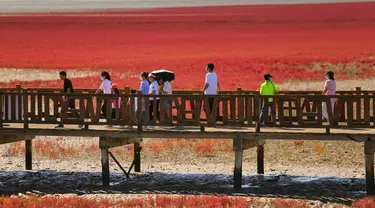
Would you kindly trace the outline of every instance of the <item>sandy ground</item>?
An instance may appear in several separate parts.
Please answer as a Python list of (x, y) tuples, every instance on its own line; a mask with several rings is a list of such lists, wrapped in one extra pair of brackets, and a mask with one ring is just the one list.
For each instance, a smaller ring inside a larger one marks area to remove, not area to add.
[[(223, 194), (243, 196), (289, 197), (330, 202), (348, 203), (355, 198), (365, 197), (363, 150), (363, 144), (355, 142), (339, 142), (305, 141), (303, 145), (296, 145), (291, 141), (271, 141), (266, 143), (265, 152), (265, 176), (257, 176), (256, 171), (256, 149), (245, 150), (243, 171), (244, 177), (244, 190), (232, 189), (233, 180), (234, 154), (230, 152), (219, 152), (200, 154), (189, 148), (176, 148), (166, 151), (156, 152), (146, 148), (142, 153), (142, 173), (132, 174), (130, 180), (126, 178), (114, 161), (110, 159), (111, 177), (111, 186), (107, 189), (101, 188), (101, 172), (100, 153), (98, 149), (92, 152), (66, 158), (51, 159), (35, 154), (33, 162), (34, 171), (24, 171), (24, 160), (22, 155), (9, 157), (4, 155), (9, 145), (0, 145), (0, 152), (4, 153), (0, 159), (0, 194), (13, 194), (31, 192), (47, 194), (59, 193), (92, 194), (144, 194), (148, 193), (165, 194)], [(59, 142), (77, 146), (83, 144), (87, 145), (99, 143), (97, 138), (68, 138), (64, 138)], [(127, 170), (132, 160), (132, 152), (123, 147), (123, 152), (118, 150), (114, 153)], [(56, 140), (55, 136), (48, 138), (37, 138), (45, 140)], [(145, 139), (145, 143), (151, 142), (151, 139)]]
[(32, 0), (2, 0), (0, 3), (0, 13), (23, 12), (42, 12), (65, 11), (78, 11), (98, 9), (112, 9), (135, 8), (146, 8), (169, 7), (201, 6), (235, 5), (248, 5), (271, 4), (290, 4), (313, 3), (324, 3), (347, 2), (372, 2), (369, 0), (106, 0), (108, 1), (100, 0), (67, 0), (63, 1), (59, 0), (42, 0), (38, 1)]
[[(32, 81), (39, 80), (44, 81), (51, 80), (55, 80), (59, 79), (59, 72), (62, 70), (56, 69), (50, 69), (46, 70), (38, 69), (29, 69), (9, 68), (0, 68), (0, 82), (4, 82), (4, 83), (13, 81), (17, 80), (26, 81)], [(70, 70), (68, 69), (64, 69), (68, 74), (71, 77), (77, 78), (97, 75), (98, 73), (99, 72), (82, 69), (74, 69)]]

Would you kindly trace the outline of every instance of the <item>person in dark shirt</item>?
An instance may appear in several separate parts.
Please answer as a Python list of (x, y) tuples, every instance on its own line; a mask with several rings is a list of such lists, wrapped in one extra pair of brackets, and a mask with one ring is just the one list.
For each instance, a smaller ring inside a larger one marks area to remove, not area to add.
[[(64, 92), (67, 93), (74, 93), (74, 91), (72, 83), (67, 77), (67, 75), (65, 71), (62, 71), (58, 74), (60, 74), (60, 79), (64, 81)], [(74, 99), (70, 99), (69, 102), (69, 109), (73, 110), (74, 108), (75, 110), (75, 103)], [(55, 128), (64, 128), (64, 124), (62, 122), (62, 115), (61, 118), (61, 123)], [(79, 113), (76, 111), (74, 111), (78, 119), (80, 117)], [(83, 127), (82, 123), (80, 126), (79, 124), (79, 128), (81, 128)], [(64, 102), (67, 98), (68, 97), (64, 97)]]

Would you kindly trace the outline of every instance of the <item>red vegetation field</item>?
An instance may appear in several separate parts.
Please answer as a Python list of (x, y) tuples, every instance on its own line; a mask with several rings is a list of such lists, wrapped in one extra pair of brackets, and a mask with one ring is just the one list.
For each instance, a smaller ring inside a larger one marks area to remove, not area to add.
[(64, 197), (50, 196), (38, 197), (34, 196), (20, 197), (11, 197), (13, 198), (4, 197), (0, 198), (0, 208), (26, 208), (31, 207), (35, 208), (50, 207), (58, 208), (63, 207), (88, 208), (126, 207), (127, 208), (149, 208), (153, 207), (164, 208), (180, 207), (189, 208), (196, 208), (200, 207), (213, 208), (244, 208), (257, 207), (284, 208), (306, 208), (308, 207), (306, 202), (296, 200), (276, 199), (267, 202), (259, 200), (240, 197), (214, 196), (208, 196), (204, 195), (198, 196), (164, 196), (160, 195), (152, 196), (141, 198), (131, 198), (124, 200), (104, 200), (87, 199), (80, 197)]
[[(134, 87), (138, 86), (138, 74), (142, 71), (150, 71), (160, 68), (168, 68), (176, 72), (177, 78), (174, 82), (175, 88), (183, 89), (199, 88), (203, 86), (205, 64), (210, 61), (216, 64), (223, 88), (230, 89), (241, 87), (248, 89), (256, 89), (265, 72), (274, 74), (276, 81), (281, 82), (289, 80), (324, 80), (323, 71), (340, 63), (350, 63), (355, 66), (350, 68), (345, 65), (335, 68), (338, 79), (354, 79), (373, 78), (375, 61), (375, 3), (344, 3), (338, 4), (245, 6), (203, 7), (160, 9), (148, 9), (45, 15), (36, 15), (0, 16), (0, 67), (31, 68), (56, 68), (96, 70), (111, 70), (114, 81), (122, 86), (127, 85)], [(77, 87), (95, 87), (100, 83), (99, 76), (74, 79)], [(37, 81), (38, 74), (30, 78), (31, 82), (21, 82), (25, 86), (62, 86), (58, 81)], [(0, 84), (0, 86), (13, 86), (21, 81), (13, 81)]]
[[(194, 208), (202, 207), (213, 208), (249, 208), (258, 207), (281, 208), (309, 208), (308, 203), (301, 200), (280, 199), (262, 200), (252, 198), (202, 195), (198, 196), (175, 196), (151, 195), (141, 198), (130, 198), (122, 200), (112, 200), (96, 198), (97, 199), (90, 199), (82, 197), (70, 196), (48, 196), (38, 197), (32, 195), (28, 196), (11, 197), (0, 197), (0, 208), (27, 208), (31, 207), (36, 208), (50, 207), (57, 208), (64, 207), (87, 208), (103, 208), (116, 207), (139, 208), (148, 208), (152, 207), (165, 208), (175, 207)], [(371, 208), (375, 207), (375, 203), (373, 198), (365, 198), (352, 204), (351, 208)], [(332, 204), (330, 207), (340, 208), (347, 207), (342, 205)]]

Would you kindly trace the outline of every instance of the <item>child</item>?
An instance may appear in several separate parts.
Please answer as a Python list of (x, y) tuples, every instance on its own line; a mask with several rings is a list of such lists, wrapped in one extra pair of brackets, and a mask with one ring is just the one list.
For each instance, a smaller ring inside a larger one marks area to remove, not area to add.
[(114, 82), (111, 86), (112, 92), (112, 94), (116, 95), (116, 99), (112, 100), (112, 119), (115, 119), (116, 117), (116, 109), (120, 109), (121, 103), (121, 97), (119, 95), (119, 91), (117, 86)]
[[(129, 115), (133, 114), (134, 116), (134, 123), (138, 123), (137, 114), (138, 105), (138, 101), (137, 97), (134, 97), (134, 104), (133, 102), (134, 107), (134, 111), (132, 112), (131, 113), (132, 107), (131, 109), (132, 101), (131, 103), (132, 99), (130, 98), (129, 97), (127, 104), (129, 107), (129, 113), (130, 113)], [(131, 95), (137, 95), (137, 91), (133, 89), (132, 91), (131, 89)], [(133, 125), (131, 124), (130, 123), (127, 127), (131, 129), (133, 128)]]

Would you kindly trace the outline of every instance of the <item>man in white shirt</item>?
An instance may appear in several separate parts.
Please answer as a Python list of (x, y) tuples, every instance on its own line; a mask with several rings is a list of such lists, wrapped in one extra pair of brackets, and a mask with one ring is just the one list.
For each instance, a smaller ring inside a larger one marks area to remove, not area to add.
[[(214, 64), (210, 63), (208, 63), (206, 69), (207, 72), (205, 80), (204, 93), (206, 95), (217, 95), (219, 90), (220, 90), (218, 77), (217, 76), (215, 72), (213, 72), (214, 68)], [(212, 112), (214, 100), (214, 97), (209, 97), (208, 100), (211, 113)]]
[[(158, 120), (160, 118), (159, 103), (160, 102), (159, 99), (158, 94), (159, 96), (159, 85), (157, 81), (156, 80), (156, 76), (152, 74), (149, 74), (148, 76), (151, 83), (149, 87), (149, 95), (156, 95), (156, 116)], [(153, 120), (154, 112), (153, 114), (154, 100), (153, 102), (154, 98), (152, 97), (150, 97), (150, 120)]]

